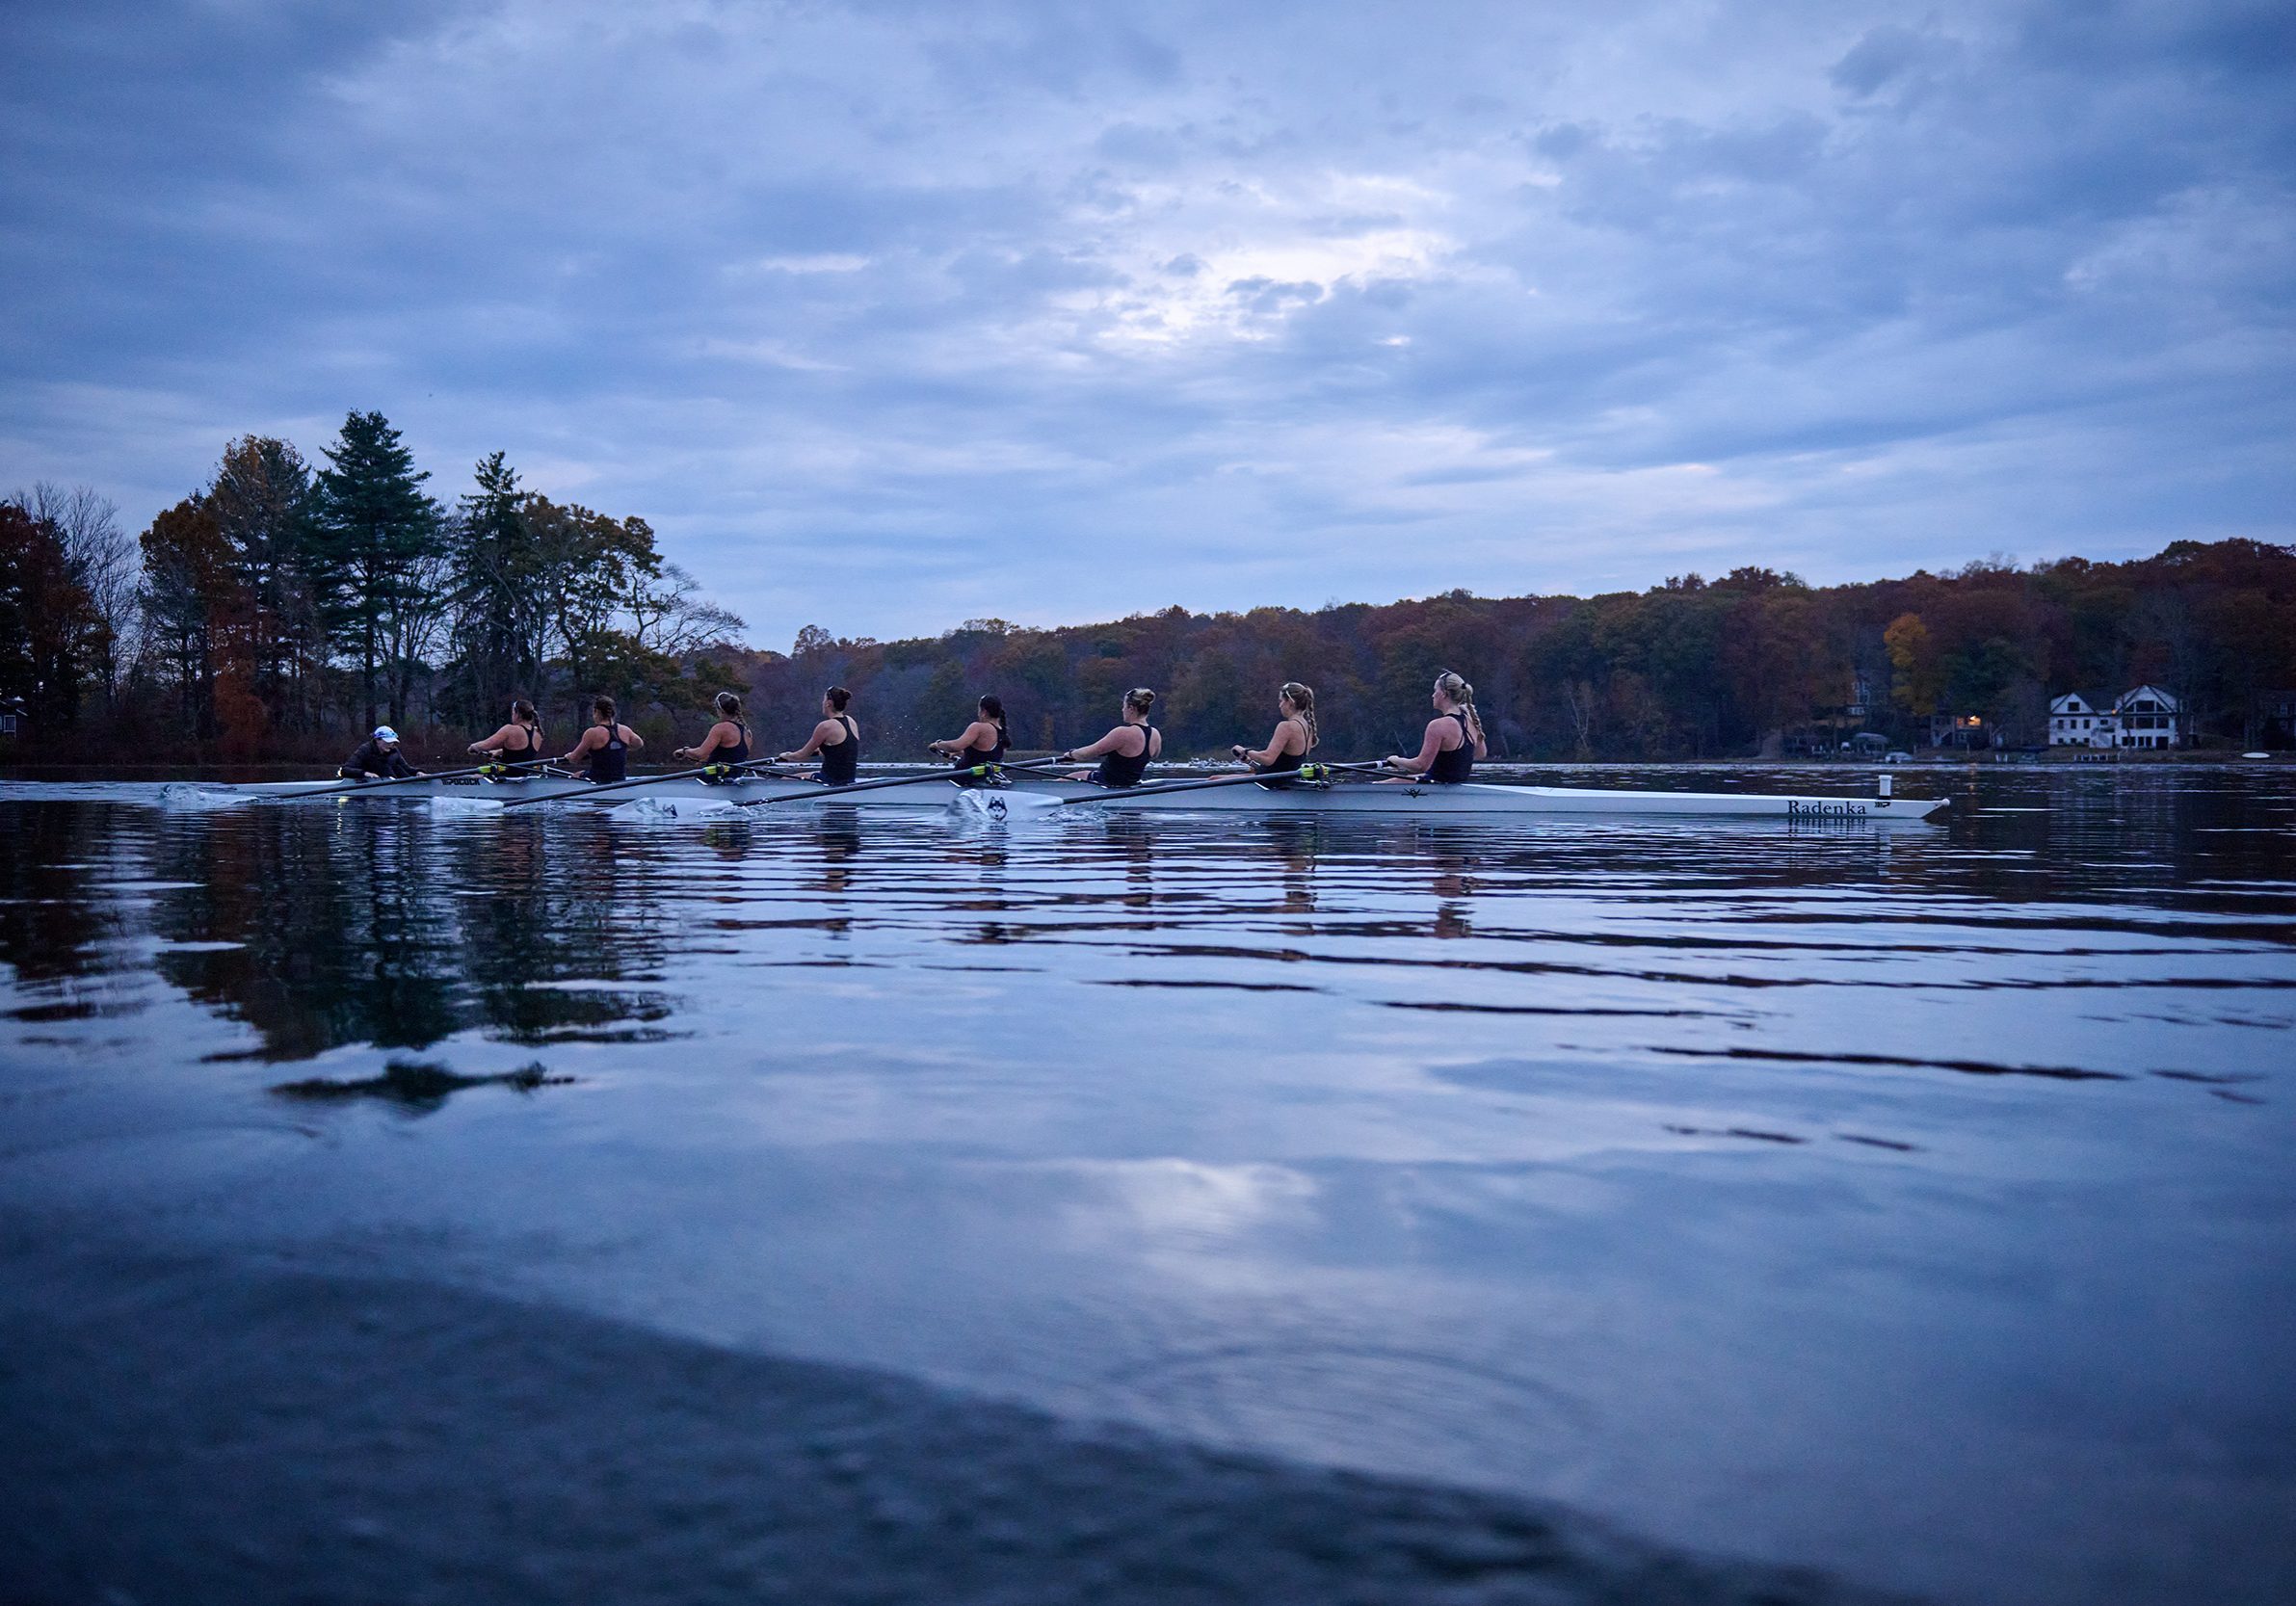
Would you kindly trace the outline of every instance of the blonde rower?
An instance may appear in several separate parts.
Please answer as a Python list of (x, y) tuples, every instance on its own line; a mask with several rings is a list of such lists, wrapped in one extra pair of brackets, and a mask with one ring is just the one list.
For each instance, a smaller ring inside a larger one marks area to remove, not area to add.
[(1230, 748), (1235, 757), (1265, 773), (1293, 772), (1306, 762), (1317, 742), (1313, 691), (1301, 683), (1287, 682), (1280, 689), (1279, 705), (1280, 719), (1265, 749), (1252, 750), (1238, 743)]
[(750, 755), (748, 727), (741, 718), (741, 704), (738, 696), (723, 691), (713, 698), (718, 718), (699, 746), (674, 750), (673, 757), (701, 765), (713, 763), (739, 764), (748, 762)]
[(1148, 714), (1156, 695), (1148, 688), (1136, 688), (1124, 693), (1121, 707), (1122, 723), (1090, 746), (1062, 752), (1055, 762), (1068, 762), (1099, 758), (1097, 771), (1079, 771), (1069, 778), (1076, 780), (1092, 780), (1114, 790), (1137, 785), (1148, 764), (1161, 752), (1161, 734), (1148, 724)]
[(1405, 773), (1385, 779), (1387, 784), (1422, 777), (1437, 784), (1456, 784), (1467, 781), (1474, 762), (1489, 755), (1484, 729), (1473, 701), (1473, 688), (1455, 672), (1442, 671), (1435, 682), (1431, 699), (1437, 715), (1426, 725), (1421, 749), (1416, 756), (1390, 755), (1382, 760), (1386, 766)]

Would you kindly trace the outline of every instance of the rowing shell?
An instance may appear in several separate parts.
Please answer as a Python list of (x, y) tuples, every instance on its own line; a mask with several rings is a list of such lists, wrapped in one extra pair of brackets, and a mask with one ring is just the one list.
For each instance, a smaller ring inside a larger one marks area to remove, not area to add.
[[(646, 798), (743, 803), (802, 795), (839, 806), (941, 809), (957, 802), (991, 814), (1041, 812), (1061, 802), (1092, 803), (1106, 810), (1270, 815), (1538, 815), (1759, 817), (1833, 824), (1907, 822), (1934, 818), (1949, 808), (1948, 800), (1823, 797), (1488, 784), (1296, 783), (1281, 787), (1252, 785), (1189, 789), (1165, 799), (1154, 782), (1124, 791), (1107, 791), (1089, 783), (1019, 776), (1006, 788), (962, 790), (941, 774), (924, 773), (910, 785), (858, 790), (849, 799), (809, 780), (750, 776), (718, 783), (687, 778), (614, 792), (596, 802), (623, 803)], [(535, 778), (418, 781), (345, 789), (337, 782), (258, 783), (227, 790), (275, 798), (319, 793), (344, 800), (431, 799), (585, 801), (592, 786), (579, 780)], [(767, 820), (788, 811), (780, 807), (755, 817)]]

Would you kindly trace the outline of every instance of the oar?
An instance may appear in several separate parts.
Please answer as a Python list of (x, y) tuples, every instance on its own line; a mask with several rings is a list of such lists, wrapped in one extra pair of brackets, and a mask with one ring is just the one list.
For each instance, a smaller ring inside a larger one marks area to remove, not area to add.
[(758, 759), (736, 764), (710, 764), (688, 770), (600, 784), (584, 788), (512, 800), (501, 804), (505, 809), (569, 797), (587, 798), (702, 776), (729, 775), (756, 769), (779, 761)]
[(455, 770), (368, 780), (347, 780), (343, 784), (292, 794), (268, 794), (269, 799), (284, 802), (302, 801), (312, 798), (338, 796), (359, 791), (376, 789), (421, 780), (435, 780), (476, 774), (494, 766), (488, 763)]
[(814, 790), (739, 801), (734, 806), (749, 808), (782, 803), (824, 801), (866, 791), (968, 777), (986, 778), (1011, 766), (976, 765), (971, 767), (931, 771), (921, 774), (880, 778), (835, 786), (826, 785)]
[(863, 791), (915, 784), (963, 777), (985, 779), (1011, 773), (1035, 773), (1049, 769), (1072, 768), (1050, 758), (1013, 764), (996, 764), (932, 770), (919, 774), (884, 777), (774, 797), (740, 800), (735, 806), (753, 807), (779, 803), (826, 801)]
[(1295, 770), (1264, 772), (1220, 777), (1207, 779), (1138, 785), (1130, 788), (1106, 790), (1096, 795), (1058, 800), (1062, 805), (1116, 803), (1204, 789), (1293, 779), (1314, 781), (1324, 779), (1336, 766), (1304, 763)]

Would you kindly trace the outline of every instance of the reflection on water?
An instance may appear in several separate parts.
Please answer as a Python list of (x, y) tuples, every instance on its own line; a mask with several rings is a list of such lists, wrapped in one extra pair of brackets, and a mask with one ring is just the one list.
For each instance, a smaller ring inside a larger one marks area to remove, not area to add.
[[(201, 1229), (247, 1242), (419, 1245), (426, 1275), (477, 1277), (727, 1342), (874, 1363), (1086, 1414), (1334, 1462), (1560, 1495), (1665, 1537), (1987, 1599), (2187, 1599), (2235, 1571), (2268, 1599), (2296, 1467), (2289, 1028), (2296, 1025), (2296, 784), (2280, 774), (2171, 771), (1924, 773), (1958, 798), (1948, 825), (1889, 830), (1769, 822), (1067, 819), (1026, 827), (847, 807), (639, 826), (574, 806), (462, 818), (378, 800), (177, 813), (130, 789), (47, 803), (0, 787), (1, 1101), (22, 1189), (206, 1187)], [(164, 1136), (225, 1128), (252, 1133), (247, 1150)]]

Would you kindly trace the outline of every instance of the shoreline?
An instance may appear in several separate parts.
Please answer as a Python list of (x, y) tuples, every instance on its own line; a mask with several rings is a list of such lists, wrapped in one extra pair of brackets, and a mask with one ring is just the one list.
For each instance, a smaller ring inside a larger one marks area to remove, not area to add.
[[(1972, 769), (2068, 770), (2090, 774), (2101, 769), (2237, 769), (2296, 768), (2296, 752), (2274, 752), (2264, 759), (2248, 759), (2230, 751), (2117, 752), (2078, 753), (2069, 749), (2039, 755), (1926, 753), (1895, 764), (1868, 758), (1544, 759), (1486, 759), (1476, 770), (1511, 776), (1540, 772), (1650, 771), (1843, 774), (1967, 771)], [(0, 782), (56, 781), (198, 782), (226, 783), (254, 780), (328, 778), (328, 765), (317, 761), (101, 763), (0, 759)], [(1234, 769), (1223, 759), (1174, 759), (1161, 763), (1159, 769), (1187, 773)], [(863, 773), (941, 768), (921, 760), (863, 762)], [(1048, 759), (1053, 753), (1016, 748), (1007, 762), (1017, 764)], [(633, 780), (684, 767), (632, 765)], [(435, 759), (436, 768), (460, 767)]]

